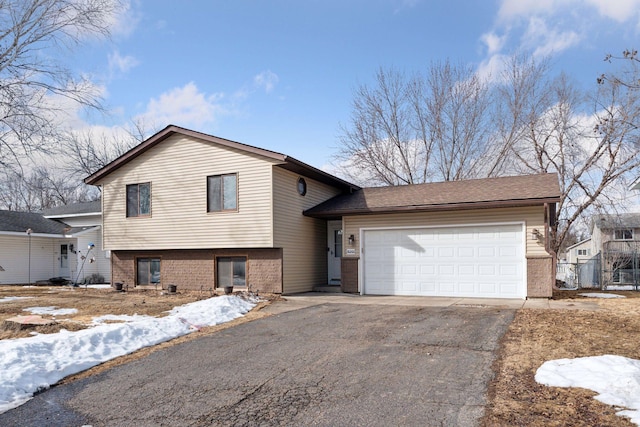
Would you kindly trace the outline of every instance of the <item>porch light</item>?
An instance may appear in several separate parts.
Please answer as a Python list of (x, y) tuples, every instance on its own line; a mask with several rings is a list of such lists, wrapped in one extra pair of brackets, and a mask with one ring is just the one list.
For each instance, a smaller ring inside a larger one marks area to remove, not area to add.
[(348, 240), (349, 245), (353, 245), (355, 242), (355, 238), (354, 234), (350, 234), (352, 235), (349, 235)]
[(538, 229), (533, 229), (532, 232), (532, 239), (535, 240), (539, 240), (543, 237)]

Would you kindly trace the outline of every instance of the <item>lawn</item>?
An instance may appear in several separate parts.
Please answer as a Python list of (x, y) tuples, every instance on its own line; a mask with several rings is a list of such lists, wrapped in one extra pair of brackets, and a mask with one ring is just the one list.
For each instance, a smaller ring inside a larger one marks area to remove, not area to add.
[[(572, 358), (610, 354), (636, 359), (640, 358), (640, 292), (618, 291), (612, 293), (627, 296), (623, 299), (597, 299), (600, 311), (523, 309), (519, 310), (502, 341), (498, 360), (494, 364), (495, 377), (489, 387), (489, 402), (482, 425), (487, 426), (628, 426), (634, 425), (627, 419), (616, 415), (613, 407), (599, 402), (592, 397), (597, 394), (587, 389), (549, 387), (536, 383), (534, 378), (536, 371), (545, 361), (564, 358)], [(579, 295), (589, 290), (574, 291), (559, 291), (554, 294), (554, 299), (585, 298)]]

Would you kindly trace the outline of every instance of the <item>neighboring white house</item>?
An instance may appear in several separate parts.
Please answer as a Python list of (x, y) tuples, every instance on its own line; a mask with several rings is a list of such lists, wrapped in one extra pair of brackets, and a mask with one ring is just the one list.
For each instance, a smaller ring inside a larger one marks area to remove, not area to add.
[[(67, 205), (45, 210), (42, 215), (46, 218), (62, 222), (71, 227), (70, 233), (75, 240), (68, 249), (70, 255), (72, 267), (70, 279), (78, 283), (83, 283), (85, 278), (89, 277), (93, 274), (98, 274), (102, 276), (105, 282), (110, 282), (111, 275), (110, 260), (110, 252), (102, 250), (102, 224), (101, 201), (90, 202)], [(64, 249), (61, 242), (60, 254)], [(94, 247), (89, 251), (90, 246)]]
[(594, 252), (592, 246), (592, 242), (591, 238), (588, 238), (566, 248), (565, 255), (565, 261), (568, 263), (573, 264), (590, 259), (593, 255)]
[(101, 208), (100, 201), (76, 204), (48, 210), (44, 214), (24, 212), (0, 211), (0, 284), (25, 284), (60, 277), (82, 284), (85, 279), (96, 273), (102, 276), (106, 282), (110, 282), (110, 269), (109, 254), (102, 251), (101, 230)]

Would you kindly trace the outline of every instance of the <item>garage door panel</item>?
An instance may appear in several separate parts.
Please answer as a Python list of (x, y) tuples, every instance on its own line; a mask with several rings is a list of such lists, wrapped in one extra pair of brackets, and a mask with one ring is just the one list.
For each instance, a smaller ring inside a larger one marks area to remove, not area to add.
[(381, 230), (364, 230), (363, 235), (363, 292), (369, 294), (454, 296), (522, 298), (526, 295), (524, 276), (525, 266), (523, 225), (493, 225), (487, 226)]

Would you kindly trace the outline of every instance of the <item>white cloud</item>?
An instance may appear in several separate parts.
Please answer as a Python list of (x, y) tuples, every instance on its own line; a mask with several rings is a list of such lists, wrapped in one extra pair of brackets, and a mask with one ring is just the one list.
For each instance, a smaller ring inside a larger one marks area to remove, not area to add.
[(522, 38), (524, 46), (533, 51), (534, 57), (546, 56), (563, 51), (577, 44), (581, 40), (581, 36), (577, 33), (571, 30), (565, 31), (559, 31), (554, 28), (549, 28), (544, 20), (538, 17), (531, 17), (526, 31)]
[(279, 77), (274, 73), (269, 70), (267, 70), (260, 73), (254, 77), (253, 81), (256, 88), (260, 89), (260, 88), (264, 89), (266, 93), (271, 93), (279, 81)]
[(108, 55), (108, 59), (109, 69), (112, 74), (116, 72), (121, 73), (126, 73), (140, 63), (135, 57), (129, 55), (125, 56), (120, 55), (119, 51), (117, 50), (112, 53)]
[(133, 8), (130, 0), (120, 0), (120, 7), (113, 13), (109, 19), (109, 27), (113, 35), (123, 37), (127, 37), (133, 33), (141, 19), (139, 11)]
[(587, 0), (588, 3), (595, 7), (600, 15), (614, 20), (620, 22), (624, 22), (630, 19), (637, 18), (640, 8), (640, 0)]
[(487, 47), (487, 55), (493, 55), (501, 50), (506, 40), (507, 35), (500, 36), (494, 32), (490, 32), (482, 35), (481, 40)]
[(550, 12), (557, 8), (560, 4), (568, 2), (566, 0), (503, 0), (498, 11), (498, 17), (501, 21), (508, 20), (518, 17)]
[(202, 128), (206, 124), (215, 122), (226, 110), (220, 102), (224, 96), (221, 94), (214, 94), (208, 95), (199, 91), (195, 83), (191, 82), (182, 87), (174, 88), (162, 94), (157, 98), (152, 98), (147, 105), (147, 110), (136, 118), (141, 119), (148, 123), (155, 124), (161, 123), (162, 125), (173, 124), (189, 127)]
[(483, 80), (488, 81), (496, 81), (500, 80), (508, 59), (507, 55), (497, 53), (488, 57), (479, 64), (476, 72), (479, 77)]

